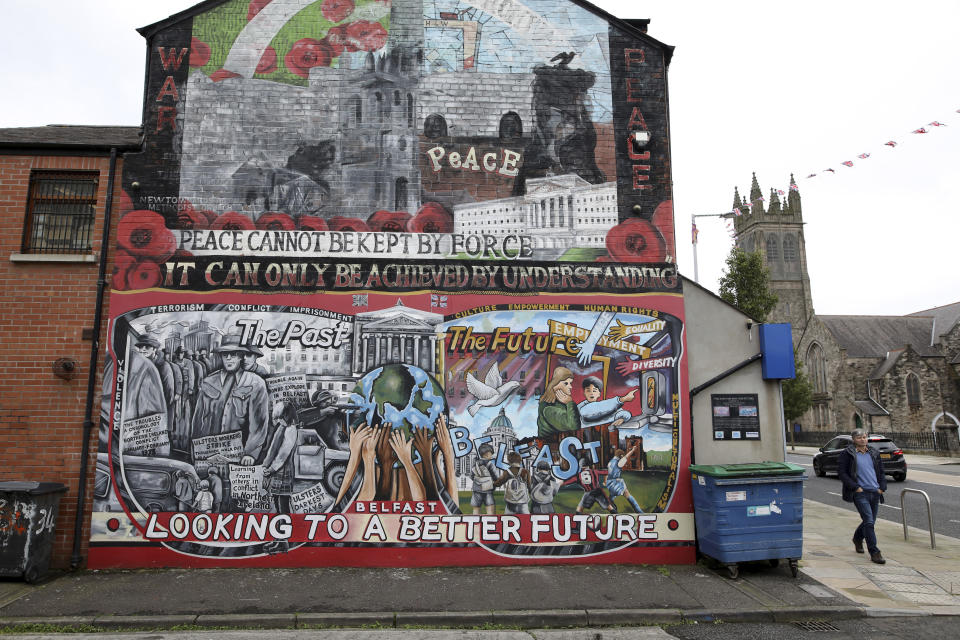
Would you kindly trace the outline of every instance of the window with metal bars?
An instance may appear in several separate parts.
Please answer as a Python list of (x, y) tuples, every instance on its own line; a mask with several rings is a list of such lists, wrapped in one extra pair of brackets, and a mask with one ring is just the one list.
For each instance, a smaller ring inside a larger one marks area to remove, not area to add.
[(91, 251), (99, 173), (95, 172), (32, 171), (31, 173), (23, 240), (23, 253), (72, 254), (83, 253)]

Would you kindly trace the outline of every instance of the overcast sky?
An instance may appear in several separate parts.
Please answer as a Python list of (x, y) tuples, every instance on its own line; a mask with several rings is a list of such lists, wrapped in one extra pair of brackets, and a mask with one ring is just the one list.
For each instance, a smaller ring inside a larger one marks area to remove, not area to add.
[[(801, 3), (754, 1), (600, 0), (597, 5), (623, 18), (651, 18), (650, 35), (677, 48), (669, 72), (674, 189), (679, 265), (685, 276), (694, 277), (689, 216), (730, 211), (734, 185), (747, 194), (753, 170), (766, 196), (771, 186), (786, 191), (791, 171), (800, 185), (814, 305), (819, 314), (902, 314), (960, 301), (960, 195), (952, 189), (960, 180), (960, 42), (960, 1), (918, 0), (908, 3), (881, 0), (811, 0)], [(135, 30), (194, 5), (189, 0), (4, 0), (4, 19), (0, 24), (1, 80), (0, 127), (32, 126), (56, 123), (139, 125), (146, 45)], [(732, 241), (721, 219), (700, 219), (699, 274), (700, 283), (714, 290)], [(922, 135), (909, 133), (922, 126), (930, 132)], [(883, 146), (889, 139), (900, 143), (896, 148)], [(929, 126), (935, 119), (947, 127)]]

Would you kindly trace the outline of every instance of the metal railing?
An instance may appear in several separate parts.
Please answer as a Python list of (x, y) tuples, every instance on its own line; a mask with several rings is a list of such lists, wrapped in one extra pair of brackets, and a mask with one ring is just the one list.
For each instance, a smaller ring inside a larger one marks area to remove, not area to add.
[(929, 529), (932, 549), (936, 549), (935, 536), (932, 513), (932, 508), (929, 496), (925, 491), (909, 488), (903, 488), (900, 494), (901, 510), (904, 534), (904, 539), (908, 540), (908, 530), (904, 498), (906, 493), (916, 493), (922, 495), (926, 502), (928, 518)]

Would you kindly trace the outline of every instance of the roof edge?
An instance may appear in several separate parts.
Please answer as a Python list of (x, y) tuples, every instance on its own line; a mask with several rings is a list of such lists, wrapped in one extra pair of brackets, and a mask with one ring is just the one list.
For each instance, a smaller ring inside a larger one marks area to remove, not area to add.
[[(675, 47), (664, 43), (651, 36), (645, 31), (630, 22), (636, 22), (642, 25), (649, 24), (649, 20), (637, 19), (627, 20), (616, 16), (585, 0), (568, 0), (574, 4), (583, 8), (632, 35), (638, 38), (648, 41), (662, 49), (665, 55), (665, 64), (669, 66)], [(164, 19), (137, 29), (141, 36), (148, 40), (158, 32), (177, 23), (224, 4), (230, 0), (204, 0), (204, 1)]]

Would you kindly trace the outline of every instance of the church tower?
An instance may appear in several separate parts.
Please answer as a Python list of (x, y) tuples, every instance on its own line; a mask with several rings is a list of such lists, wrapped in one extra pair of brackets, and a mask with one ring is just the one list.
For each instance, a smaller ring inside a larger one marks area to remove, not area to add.
[(807, 268), (800, 193), (794, 178), (791, 173), (789, 190), (784, 199), (772, 188), (766, 203), (754, 172), (748, 199), (742, 199), (736, 187), (734, 197), (734, 207), (740, 209), (742, 215), (735, 217), (736, 246), (747, 252), (760, 252), (770, 272), (770, 288), (779, 298), (778, 304), (767, 318), (767, 322), (778, 323), (791, 322), (794, 345), (798, 342), (807, 323), (814, 313)]

